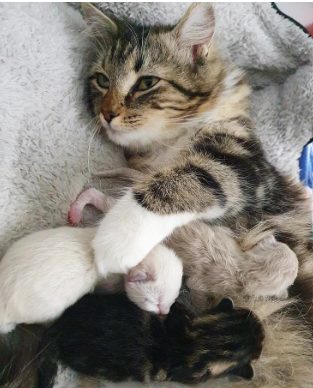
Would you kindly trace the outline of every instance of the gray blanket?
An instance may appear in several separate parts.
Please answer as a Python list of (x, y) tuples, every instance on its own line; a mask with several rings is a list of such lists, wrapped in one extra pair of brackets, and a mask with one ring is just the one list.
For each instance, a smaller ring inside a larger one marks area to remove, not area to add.
[[(0, 242), (1, 256), (13, 241), (32, 231), (66, 224), (69, 207), (80, 191), (89, 186), (95, 186), (110, 194), (116, 193), (118, 189), (107, 182), (91, 179), (91, 172), (122, 166), (124, 162), (119, 149), (108, 143), (102, 135), (93, 135), (93, 127), (82, 100), (86, 50), (88, 42), (84, 32), (84, 23), (78, 11), (66, 4), (48, 3), (10, 4), (0, 3)], [(313, 135), (313, 40), (294, 24), (277, 13), (269, 3), (216, 3), (217, 30), (216, 35), (223, 56), (246, 70), (249, 81), (254, 90), (251, 99), (252, 112), (257, 124), (257, 130), (269, 158), (277, 168), (285, 174), (298, 175), (298, 158), (304, 145)], [(168, 24), (177, 22), (190, 3), (102, 3), (101, 7), (113, 9), (117, 16), (126, 16), (143, 24), (159, 23)], [(68, 388), (79, 386), (72, 374), (68, 371), (61, 375), (57, 387)]]

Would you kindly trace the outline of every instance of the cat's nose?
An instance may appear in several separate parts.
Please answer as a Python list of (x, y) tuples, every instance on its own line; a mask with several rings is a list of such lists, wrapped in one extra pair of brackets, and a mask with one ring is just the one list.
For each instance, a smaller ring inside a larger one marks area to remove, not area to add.
[(114, 118), (120, 115), (118, 114), (120, 113), (118, 113), (111, 111), (104, 111), (102, 112), (105, 119), (109, 124), (113, 119)]

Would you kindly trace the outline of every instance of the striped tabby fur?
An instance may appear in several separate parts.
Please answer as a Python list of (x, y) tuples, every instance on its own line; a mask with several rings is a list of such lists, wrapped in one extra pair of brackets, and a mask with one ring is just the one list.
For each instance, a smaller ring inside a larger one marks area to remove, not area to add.
[[(299, 262), (299, 273), (296, 281), (290, 292), (302, 302), (296, 307), (303, 318), (291, 309), (279, 319), (283, 323), (279, 330), (269, 329), (269, 334), (275, 337), (269, 344), (269, 357), (260, 370), (264, 370), (266, 363), (280, 371), (253, 383), (236, 383), (235, 387), (312, 387), (310, 337), (307, 331), (313, 322), (313, 250), (310, 241), (312, 230), (310, 210), (301, 185), (282, 175), (269, 163), (254, 130), (254, 125), (251, 119), (248, 100), (250, 92), (242, 72), (219, 58), (216, 44), (212, 38), (214, 30), (214, 15), (212, 6), (207, 3), (197, 3), (192, 6), (177, 26), (144, 28), (130, 25), (126, 22), (110, 19), (90, 6), (84, 7), (95, 47), (88, 84), (88, 105), (111, 140), (125, 149), (125, 155), (129, 166), (144, 173), (144, 177), (133, 184), (130, 197), (136, 204), (163, 219), (165, 224), (168, 215), (191, 214), (193, 218), (187, 220), (201, 219), (208, 225), (224, 227), (231, 231), (243, 250), (250, 250), (255, 243), (272, 234), (280, 241), (286, 243), (297, 255)], [(280, 354), (276, 357), (276, 349), (280, 346), (288, 348), (289, 365), (297, 364), (297, 380), (284, 370), (286, 359)], [(158, 78), (158, 82), (144, 91), (139, 90), (140, 83), (146, 76)], [(98, 81), (99, 73), (104, 74), (109, 82), (107, 88), (100, 87)], [(111, 234), (110, 245), (118, 245), (108, 221), (102, 221)], [(256, 313), (267, 308), (266, 301), (255, 306)], [(307, 348), (307, 355), (297, 346), (295, 338)], [(161, 239), (167, 237), (175, 227), (183, 226), (178, 222)], [(99, 245), (98, 250), (106, 251), (107, 246)], [(300, 379), (301, 373), (309, 378)]]

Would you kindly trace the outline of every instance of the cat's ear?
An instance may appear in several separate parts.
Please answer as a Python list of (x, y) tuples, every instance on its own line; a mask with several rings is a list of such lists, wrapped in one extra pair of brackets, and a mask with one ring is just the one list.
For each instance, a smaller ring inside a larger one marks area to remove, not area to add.
[(232, 371), (232, 375), (248, 380), (251, 380), (254, 376), (254, 370), (250, 363), (248, 363), (244, 365), (243, 366)]
[(155, 281), (155, 279), (154, 274), (151, 273), (140, 266), (132, 268), (128, 273), (126, 278), (127, 282), (133, 283), (136, 282), (144, 282)]
[(106, 35), (113, 36), (117, 35), (118, 28), (114, 21), (104, 14), (94, 6), (90, 3), (82, 3), (82, 10), (85, 17), (86, 21), (92, 32), (93, 36), (102, 37)]
[(211, 3), (193, 3), (189, 8), (183, 18), (179, 21), (178, 25), (174, 28), (173, 32), (180, 48), (190, 48), (193, 56), (196, 59), (201, 56), (207, 56), (209, 47), (213, 37), (215, 29), (215, 20), (214, 9)]
[(228, 312), (234, 309), (234, 305), (232, 300), (229, 298), (223, 298), (220, 303), (214, 308), (215, 311), (222, 312)]

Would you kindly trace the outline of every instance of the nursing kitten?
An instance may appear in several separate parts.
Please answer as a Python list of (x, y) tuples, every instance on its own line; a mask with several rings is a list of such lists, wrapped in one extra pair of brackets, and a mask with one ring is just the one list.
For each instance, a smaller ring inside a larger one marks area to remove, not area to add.
[(299, 274), (291, 293), (300, 296), (306, 303), (303, 313), (312, 314), (311, 304), (313, 295), (312, 278), (313, 267), (312, 244), (308, 244), (311, 231), (311, 219), (306, 203), (303, 187), (280, 175), (267, 160), (255, 132), (250, 115), (248, 98), (251, 91), (244, 81), (242, 72), (219, 58), (213, 37), (215, 25), (213, 6), (208, 3), (194, 3), (175, 27), (140, 28), (106, 16), (94, 7), (85, 3), (83, 8), (93, 41), (94, 49), (88, 80), (88, 97), (91, 110), (112, 141), (124, 148), (129, 167), (146, 172), (145, 179), (134, 184), (112, 209), (101, 223), (92, 244), (95, 252), (95, 260), (101, 273), (125, 272), (140, 261), (153, 247), (172, 233), (174, 229), (200, 218), (210, 225), (226, 227), (235, 235), (243, 250), (250, 250), (256, 241), (271, 232), (279, 242), (285, 242), (297, 255), (299, 262)]
[(240, 302), (244, 299), (273, 297), (283, 299), (288, 297), (288, 289), (295, 281), (298, 269), (298, 261), (296, 256), (287, 245), (276, 241), (272, 235), (266, 237), (255, 245), (250, 251), (243, 252), (228, 229), (217, 226), (209, 227), (201, 221), (195, 221), (186, 226), (176, 229), (166, 241), (166, 245), (172, 248), (183, 262), (186, 279), (186, 284), (189, 288), (192, 305), (199, 311), (203, 311), (207, 306), (208, 296), (213, 302), (218, 298), (228, 295), (236, 302)]
[[(264, 236), (261, 241), (255, 241), (254, 247), (247, 251), (243, 252), (229, 229), (216, 226), (209, 226), (200, 221), (195, 221), (185, 226), (177, 229), (167, 238), (166, 243), (178, 256), (184, 262), (184, 274), (187, 278), (187, 283), (195, 306), (205, 308), (202, 302), (207, 300), (208, 295), (219, 298), (228, 295), (241, 295), (260, 297), (269, 297), (288, 298), (288, 293), (287, 289), (295, 282), (298, 270), (298, 260), (295, 254), (286, 244), (276, 241), (273, 235)], [(71, 206), (69, 217), (73, 222), (78, 223), (82, 221), (84, 207), (88, 204), (93, 205), (104, 212), (108, 211), (108, 202), (112, 206), (117, 200), (107, 196), (95, 189), (91, 188), (80, 194)], [(136, 171), (124, 168), (113, 171), (109, 171), (100, 175), (108, 177), (125, 178), (133, 180), (137, 175)], [(136, 268), (141, 268), (139, 263)]]
[[(96, 232), (96, 228), (80, 228), (63, 227), (37, 232), (25, 237), (13, 244), (0, 262), (0, 332), (6, 333), (14, 329), (17, 323), (46, 323), (59, 317), (66, 308), (73, 304), (86, 293), (93, 291), (96, 286), (103, 292), (119, 292), (124, 291), (124, 280), (122, 275), (111, 276), (106, 279), (101, 278), (94, 264), (94, 256), (90, 243)], [(167, 314), (170, 307), (178, 296), (182, 280), (182, 264), (173, 251), (159, 243), (138, 266), (130, 270), (125, 279), (125, 289), (128, 297), (142, 308), (160, 314)]]
[[(313, 364), (312, 331), (305, 323), (305, 318), (296, 313), (299, 306), (295, 300), (259, 299), (250, 298), (250, 299), (243, 298), (235, 307), (245, 308), (253, 311), (257, 311), (257, 316), (261, 321), (265, 334), (262, 352), (260, 358), (253, 363), (254, 376), (252, 380), (237, 379), (219, 378), (199, 385), (199, 388), (294, 388), (313, 388)], [(79, 386), (86, 388), (120, 387), (127, 388), (135, 388), (142, 384), (128, 382), (116, 384), (109, 384), (103, 381), (102, 377), (97, 378), (83, 375), (79, 375)], [(151, 384), (155, 388), (173, 387), (178, 388), (177, 384), (160, 382)], [(188, 298), (184, 304), (189, 307)]]
[(57, 368), (57, 361), (80, 373), (91, 376), (100, 376), (107, 380), (117, 382), (130, 380), (146, 383), (153, 381), (173, 381), (189, 384), (199, 383), (215, 377), (233, 375), (249, 379), (253, 377), (252, 361), (258, 359), (261, 353), (264, 338), (263, 327), (259, 320), (249, 309), (234, 309), (231, 300), (225, 298), (214, 308), (197, 317), (180, 304), (175, 303), (165, 318), (143, 311), (122, 295), (86, 295), (68, 310), (47, 330), (43, 344), (43, 359), (39, 369), (38, 388), (49, 388), (53, 386)]

